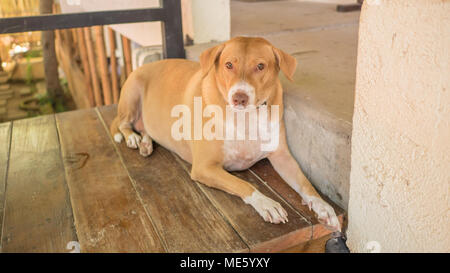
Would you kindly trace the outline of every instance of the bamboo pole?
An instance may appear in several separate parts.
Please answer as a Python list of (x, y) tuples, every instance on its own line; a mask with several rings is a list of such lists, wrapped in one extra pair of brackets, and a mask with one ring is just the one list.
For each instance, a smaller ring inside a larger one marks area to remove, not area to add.
[(84, 73), (85, 82), (87, 93), (87, 94), (89, 101), (91, 107), (95, 106), (95, 102), (94, 95), (92, 87), (91, 71), (90, 70), (88, 56), (85, 40), (82, 28), (78, 28), (77, 30), (76, 28), (78, 44), (80, 55), (82, 65)]
[(118, 81), (117, 68), (116, 49), (115, 33), (113, 29), (109, 27), (108, 28), (108, 33), (110, 50), (111, 70), (112, 89), (113, 95), (113, 100), (115, 104), (118, 103), (119, 99), (119, 86)]
[(96, 69), (95, 58), (92, 43), (90, 28), (85, 26), (84, 31), (86, 45), (88, 56), (89, 64), (92, 77), (92, 79), (94, 94), (95, 102), (96, 106), (102, 106), (103, 104), (100, 88), (100, 87), (97, 76)]
[(130, 40), (124, 36), (122, 35), (121, 34), (123, 48), (124, 62), (125, 66), (126, 78), (130, 75), (132, 71), (131, 54), (131, 49)]
[(79, 48), (78, 44), (78, 40), (77, 29), (76, 28), (72, 28), (71, 30), (74, 44), (74, 47), (77, 48), (77, 47)]
[(103, 26), (94, 26), (94, 31), (96, 38), (95, 42), (100, 71), (101, 80), (104, 100), (105, 101), (105, 105), (109, 105), (113, 103), (111, 93), (111, 86), (109, 78), (107, 58), (105, 48), (104, 35)]

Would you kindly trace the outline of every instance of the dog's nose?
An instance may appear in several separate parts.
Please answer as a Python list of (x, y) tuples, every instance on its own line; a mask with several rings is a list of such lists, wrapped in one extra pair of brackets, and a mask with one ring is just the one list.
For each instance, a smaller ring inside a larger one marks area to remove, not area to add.
[(237, 91), (232, 97), (232, 101), (234, 106), (247, 106), (249, 98), (247, 94)]

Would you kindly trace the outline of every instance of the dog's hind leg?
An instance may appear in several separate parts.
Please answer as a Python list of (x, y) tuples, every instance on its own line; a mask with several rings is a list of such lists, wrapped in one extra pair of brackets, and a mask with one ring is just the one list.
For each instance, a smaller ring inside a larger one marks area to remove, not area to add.
[(123, 122), (123, 123), (119, 125), (119, 129), (122, 134), (126, 140), (126, 146), (132, 149), (136, 149), (139, 147), (142, 137), (138, 134), (133, 131), (133, 127), (131, 123), (127, 122)]
[(142, 135), (142, 139), (139, 146), (139, 151), (142, 156), (146, 157), (150, 155), (153, 151), (152, 139), (151, 138), (146, 132), (142, 132), (141, 135)]
[[(118, 113), (116, 126), (125, 140), (128, 147), (134, 149), (136, 149), (140, 147), (142, 136), (134, 131), (135, 130), (142, 133), (144, 131), (142, 122), (141, 109), (141, 104), (142, 94), (144, 89), (145, 81), (140, 78), (139, 74), (133, 72), (126, 81), (122, 89), (121, 96), (118, 107)], [(117, 142), (121, 142), (122, 138), (115, 131), (114, 140)]]

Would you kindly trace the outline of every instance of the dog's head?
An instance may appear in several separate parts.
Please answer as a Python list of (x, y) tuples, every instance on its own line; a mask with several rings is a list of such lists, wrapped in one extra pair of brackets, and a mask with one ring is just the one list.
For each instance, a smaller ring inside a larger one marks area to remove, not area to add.
[(297, 62), (295, 58), (270, 44), (268, 41), (262, 38), (236, 37), (224, 43), (209, 49), (203, 52), (200, 57), (200, 62), (203, 74), (206, 75), (214, 68), (217, 85), (219, 90), (228, 104), (239, 110), (244, 109), (250, 105), (257, 106), (270, 103), (276, 93), (279, 82), (278, 76), (280, 69), (291, 82), (296, 68)]

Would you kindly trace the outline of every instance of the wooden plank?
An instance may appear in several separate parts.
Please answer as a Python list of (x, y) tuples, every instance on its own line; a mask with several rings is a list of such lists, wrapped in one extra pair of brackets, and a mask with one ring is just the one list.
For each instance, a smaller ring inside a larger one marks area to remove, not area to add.
[[(240, 236), (249, 247), (251, 252), (275, 252), (283, 250), (310, 240), (312, 235), (312, 226), (303, 216), (299, 214), (290, 207), (269, 188), (259, 181), (258, 178), (248, 171), (243, 172), (233, 172), (232, 174), (237, 176), (247, 181), (257, 188), (261, 193), (278, 202), (284, 207), (288, 214), (289, 222), (284, 224), (273, 224), (265, 222), (259, 215), (254, 208), (246, 204), (238, 197), (229, 194), (223, 191), (208, 187), (200, 183), (197, 183), (208, 197), (227, 219)], [(185, 166), (185, 170), (190, 173), (191, 165), (177, 157), (178, 160)]]
[(128, 78), (132, 71), (131, 51), (131, 45), (130, 40), (126, 37), (122, 35), (121, 34), (123, 53), (124, 60), (125, 72), (126, 78)]
[[(5, 190), (7, 174), (9, 159), (11, 130), (12, 126), (12, 122), (0, 123), (0, 238), (1, 238), (4, 210)], [(0, 251), (1, 249), (1, 240), (0, 241)]]
[[(117, 147), (143, 201), (157, 228), (159, 233), (166, 243), (169, 252), (239, 252), (248, 251), (247, 247), (232, 228), (223, 218), (213, 205), (193, 181), (170, 152), (158, 145), (154, 144), (154, 152), (147, 158), (142, 157), (137, 150), (132, 150), (126, 147), (125, 143), (120, 143)], [(99, 108), (107, 129), (116, 115), (116, 106)]]
[(96, 39), (95, 39), (97, 58), (99, 64), (101, 80), (104, 100), (106, 105), (109, 105), (113, 103), (110, 80), (109, 77), (108, 66), (105, 47), (104, 36), (103, 26), (94, 26), (94, 31)]
[(94, 52), (92, 43), (91, 32), (90, 28), (87, 27), (83, 29), (84, 33), (87, 51), (89, 65), (90, 69), (93, 88), (94, 93), (95, 105), (99, 106), (103, 105), (103, 102), (101, 94), (100, 87), (97, 76), (96, 66)]
[[(314, 212), (309, 210), (308, 206), (302, 204), (302, 199), (298, 193), (296, 192), (285, 182), (283, 180), (273, 168), (267, 159), (259, 162), (252, 167), (251, 170), (253, 172), (262, 180), (286, 200), (290, 204), (301, 214), (311, 222), (313, 226), (313, 239), (319, 238), (327, 235), (333, 232), (324, 225), (319, 222)], [(345, 214), (343, 210), (326, 197), (322, 196), (334, 209), (342, 225), (344, 222)]]
[[(265, 222), (259, 215), (254, 208), (246, 204), (238, 197), (229, 194), (220, 190), (208, 187), (200, 183), (198, 185), (215, 206), (220, 210), (227, 220), (239, 234), (239, 235), (250, 248), (250, 252), (277, 252), (305, 242), (312, 238), (312, 226), (310, 222), (286, 203), (271, 189), (265, 184), (260, 182), (258, 177), (249, 171), (234, 172), (233, 174), (248, 182), (257, 188), (261, 193), (278, 202), (285, 208), (288, 214), (289, 222), (284, 224), (273, 224)], [(183, 165), (187, 173), (190, 174), (191, 165), (181, 159), (177, 156), (175, 156), (179, 162)]]
[(78, 63), (74, 61), (73, 54), (73, 40), (71, 36), (71, 32), (68, 30), (59, 30), (55, 32), (56, 36), (55, 43), (58, 62), (64, 71), (69, 87), (72, 96), (78, 108), (90, 108), (90, 100), (88, 94), (86, 94), (84, 82), (85, 81), (83, 73), (78, 65)]
[(117, 67), (116, 48), (116, 36), (115, 32), (112, 28), (108, 27), (108, 34), (110, 50), (111, 70), (112, 91), (113, 93), (113, 101), (116, 105), (117, 104), (119, 100), (119, 82), (117, 73), (118, 73)]
[(65, 181), (63, 164), (62, 164), (57, 132), (53, 115), (17, 121), (13, 123), (8, 175), (6, 188), (4, 221), (2, 239), (2, 252), (67, 252), (66, 247), (69, 242), (78, 240), (74, 229), (72, 211), (67, 186)]
[(329, 234), (322, 237), (315, 239), (309, 241), (293, 247), (282, 251), (284, 253), (325, 253), (325, 249), (326, 243), (332, 236)]
[(60, 136), (62, 153), (74, 212), (75, 221), (82, 252), (163, 252), (164, 248), (131, 182), (126, 171), (117, 155), (113, 145), (94, 109), (61, 113), (56, 116)]
[(80, 54), (81, 64), (82, 64), (85, 81), (86, 91), (89, 101), (91, 107), (95, 105), (95, 102), (94, 95), (91, 82), (92, 82), (90, 69), (89, 64), (88, 55), (83, 30), (82, 28), (81, 28), (76, 29), (76, 30), (78, 38), (78, 45)]

